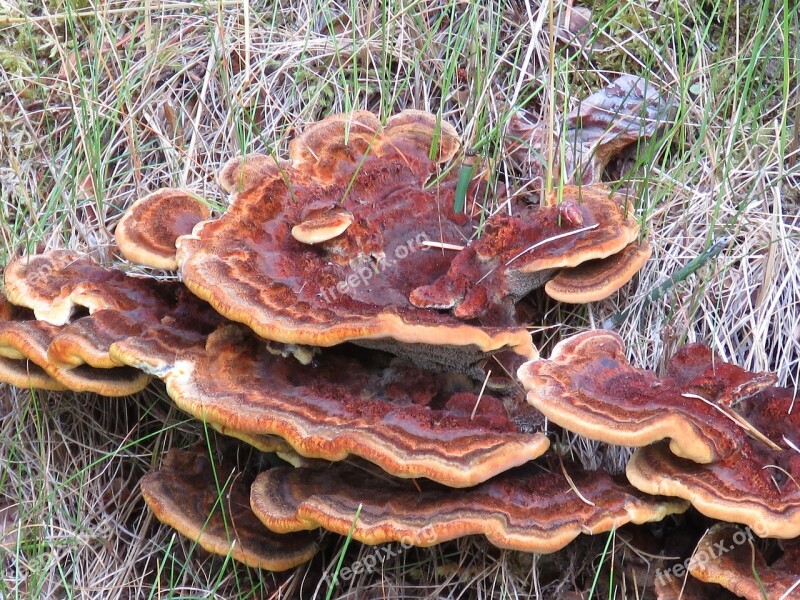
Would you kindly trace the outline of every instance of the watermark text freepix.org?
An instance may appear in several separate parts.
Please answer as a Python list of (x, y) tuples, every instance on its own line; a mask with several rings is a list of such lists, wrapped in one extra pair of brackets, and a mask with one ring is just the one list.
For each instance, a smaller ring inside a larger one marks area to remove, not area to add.
[(340, 295), (344, 295), (362, 285), (366, 286), (375, 277), (396, 266), (398, 262), (423, 249), (429, 240), (428, 235), (423, 232), (408, 240), (403, 244), (398, 245), (395, 249), (393, 258), (385, 257), (368, 265), (361, 266), (347, 277), (341, 280), (334, 286), (320, 292), (320, 296), (328, 303), (333, 302)]
[(392, 543), (374, 547), (369, 554), (363, 556), (346, 567), (342, 568), (338, 573), (327, 574), (325, 578), (331, 586), (341, 581), (348, 581), (356, 576), (372, 573), (382, 564), (392, 558), (398, 556), (413, 546), (429, 546), (435, 544), (438, 538), (433, 526), (429, 525), (412, 535), (404, 536), (399, 543)]
[(738, 530), (732, 535), (730, 540), (733, 544), (727, 543), (727, 540), (721, 540), (695, 551), (692, 556), (686, 559), (681, 563), (677, 563), (666, 569), (657, 569), (655, 575), (659, 583), (663, 584), (672, 577), (681, 579), (685, 577), (687, 573), (697, 565), (707, 563), (716, 559), (731, 551), (736, 547), (754, 539), (754, 532), (748, 527), (742, 530)]

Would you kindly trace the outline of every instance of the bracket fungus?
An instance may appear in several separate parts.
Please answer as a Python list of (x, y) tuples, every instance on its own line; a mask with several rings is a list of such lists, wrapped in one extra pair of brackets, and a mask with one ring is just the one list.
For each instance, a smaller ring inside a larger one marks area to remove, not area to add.
[[(655, 521), (695, 505), (703, 514), (749, 525), (761, 536), (800, 537), (800, 416), (787, 410), (794, 396), (768, 373), (751, 373), (715, 358), (707, 347), (687, 345), (670, 360), (662, 377), (629, 364), (620, 337), (608, 331), (591, 331), (558, 343), (549, 360), (540, 360), (527, 330), (518, 323), (522, 298), (537, 286), (561, 302), (588, 302), (607, 297), (632, 277), (651, 254), (627, 198), (596, 182), (613, 152), (655, 129), (632, 130), (665, 103), (633, 80), (621, 79), (568, 118), (570, 144), (577, 149), (562, 172), (576, 181), (535, 208), (511, 199), (513, 213), (480, 218), (476, 180), (469, 183), (464, 211), (462, 172), (445, 166), (461, 149), (456, 130), (427, 112), (405, 111), (383, 123), (366, 111), (335, 115), (311, 125), (290, 143), (288, 160), (258, 154), (232, 160), (221, 171), (218, 182), (232, 197), (226, 213), (213, 220), (204, 201), (181, 189), (161, 189), (134, 203), (116, 227), (121, 254), (138, 264), (179, 271), (184, 283), (132, 277), (66, 249), (11, 260), (3, 275), (9, 301), (0, 297), (0, 380), (16, 385), (127, 395), (159, 377), (177, 407), (214, 428), (300, 466), (267, 469), (253, 482), (225, 461), (215, 466), (203, 450), (169, 451), (162, 467), (142, 478), (142, 495), (157, 517), (209, 550), (259, 568), (283, 571), (310, 559), (317, 550), (318, 527), (373, 545), (397, 541), (427, 546), (468, 535), (483, 535), (495, 546), (531, 552), (556, 552), (580, 534), (607, 532), (624, 524)], [(550, 444), (540, 425), (544, 417), (573, 432), (610, 443), (640, 446), (627, 466), (628, 485), (608, 474), (571, 467), (549, 470), (543, 455)], [(530, 360), (518, 370), (527, 398), (502, 377), (476, 382), (482, 360), (493, 354), (502, 368)], [(784, 563), (798, 556), (788, 545)]]
[(283, 535), (272, 533), (256, 518), (249, 506), (248, 486), (241, 480), (241, 475), (223, 464), (214, 466), (204, 451), (171, 449), (167, 454), (160, 468), (145, 475), (140, 484), (143, 497), (157, 518), (196, 542), (208, 552), (231, 557), (251, 567), (277, 571), (290, 569), (310, 560), (318, 550), (316, 538), (306, 533)]
[(52, 363), (47, 356), (48, 347), (61, 330), (58, 326), (35, 320), (30, 311), (19, 307), (12, 307), (3, 299), (0, 304), (4, 306), (0, 323), (0, 380), (18, 387), (32, 387), (56, 391), (72, 390), (78, 392), (92, 392), (111, 397), (128, 395), (141, 391), (150, 381), (150, 376), (136, 369), (124, 366), (111, 369), (98, 369), (87, 366), (72, 368), (63, 368)]
[(498, 214), (487, 220), (480, 238), (459, 253), (453, 260), (447, 274), (430, 283), (413, 290), (410, 297), (413, 304), (420, 307), (452, 310), (455, 316), (465, 319), (484, 317), (503, 306), (508, 314), (514, 302), (532, 290), (545, 284), (559, 269), (575, 267), (588, 261), (606, 258), (620, 252), (637, 239), (640, 230), (627, 199), (602, 186), (564, 186), (562, 205), (522, 208), (512, 216)]
[[(700, 541), (689, 563), (689, 571), (694, 578), (709, 584), (716, 584), (747, 600), (782, 599), (797, 598), (800, 594), (800, 545), (797, 541), (786, 542), (782, 556), (768, 564), (760, 550), (753, 544), (751, 536), (739, 527), (725, 523), (718, 523), (709, 529)], [(707, 586), (716, 590), (721, 589), (715, 586)]]
[(14, 323), (24, 319), (25, 309), (21, 309), (10, 304), (4, 296), (0, 295), (0, 382), (22, 388), (34, 388), (55, 391), (65, 391), (67, 387), (54, 379), (41, 367), (32, 361), (21, 351), (19, 342), (15, 341), (14, 336), (9, 340), (4, 340), (4, 333), (9, 327), (14, 328)]
[(349, 340), (405, 354), (426, 365), (442, 364), (456, 370), (476, 362), (488, 353), (509, 349), (529, 359), (536, 354), (529, 333), (520, 327), (478, 327), (437, 311), (420, 309), (407, 300), (412, 290), (447, 272), (453, 251), (426, 247), (427, 241), (461, 245), (473, 232), (469, 216), (453, 211), (457, 176), (452, 172), (429, 184), (440, 163), (451, 159), (459, 147), (458, 137), (452, 127), (421, 111), (403, 111), (382, 125), (373, 114), (361, 111), (346, 115), (333, 115), (311, 126), (289, 144), (289, 161), (256, 155), (230, 161), (220, 173), (220, 185), (232, 194), (230, 206), (221, 218), (200, 223), (191, 234), (177, 239), (177, 258), (185, 285), (226, 317), (245, 324), (262, 337), (284, 343), (329, 347)]
[(180, 235), (190, 234), (196, 224), (209, 218), (211, 214), (210, 208), (203, 200), (185, 190), (172, 188), (163, 188), (149, 194), (133, 203), (126, 211), (115, 229), (115, 239), (122, 255), (130, 262), (158, 269), (177, 270), (175, 242)]
[(110, 351), (119, 361), (142, 369), (165, 380), (169, 395), (180, 409), (219, 428), (253, 436), (276, 435), (286, 440), (301, 456), (339, 461), (352, 454), (366, 459), (401, 477), (427, 477), (458, 488), (474, 484), (541, 455), (550, 444), (544, 434), (527, 432), (529, 409), (519, 395), (504, 402), (487, 394), (479, 397), (475, 383), (462, 376), (439, 376), (398, 359), (352, 346), (326, 350), (315, 357), (313, 367), (269, 352), (261, 341), (238, 325), (225, 325), (206, 337), (185, 335), (180, 350), (174, 337), (165, 339), (159, 329), (114, 344)]
[[(127, 366), (109, 356), (110, 345), (116, 341), (141, 334), (153, 327), (165, 324), (180, 327), (189, 322), (193, 329), (208, 333), (224, 319), (178, 282), (127, 276), (117, 270), (102, 266), (88, 256), (69, 251), (56, 250), (42, 254), (16, 259), (7, 267), (5, 278), (15, 291), (15, 299), (48, 318), (29, 326), (48, 331), (51, 335), (47, 348), (47, 359), (53, 366), (66, 369), (88, 365), (102, 370)], [(74, 309), (81, 306), (88, 308), (90, 315), (74, 317)], [(58, 326), (51, 326), (48, 321), (58, 321)], [(33, 315), (27, 319), (33, 323)]]
[(4, 280), (8, 300), (15, 305), (31, 309), (38, 320), (55, 325), (63, 325), (69, 322), (74, 312), (81, 307), (87, 309), (90, 314), (100, 310), (111, 309), (130, 311), (151, 308), (157, 309), (163, 302), (163, 298), (154, 292), (153, 279), (131, 277), (116, 269), (102, 267), (89, 256), (69, 250), (54, 250), (41, 254), (18, 257), (9, 262), (4, 272)]
[(650, 243), (633, 243), (628, 245), (621, 251), (606, 258), (588, 261), (576, 267), (560, 270), (557, 275), (544, 286), (547, 295), (560, 302), (581, 304), (605, 299), (631, 280), (634, 275), (642, 268), (653, 252)]
[(688, 507), (685, 502), (643, 495), (601, 471), (587, 471), (574, 467), (569, 467), (569, 479), (558, 470), (550, 471), (534, 463), (507, 472), (470, 489), (452, 489), (426, 481), (413, 482), (388, 477), (351, 464), (339, 463), (326, 468), (274, 468), (259, 474), (251, 488), (251, 506), (258, 517), (272, 530), (284, 533), (323, 528), (371, 545), (399, 541), (417, 546), (429, 546), (467, 535), (484, 535), (496, 547), (548, 554), (561, 549), (579, 535), (606, 532), (630, 522), (641, 523), (660, 520), (668, 515), (683, 512)]
[(604, 330), (594, 330), (565, 339), (555, 346), (548, 360), (541, 359), (525, 363), (518, 371), (518, 377), (528, 392), (528, 401), (555, 423), (582, 436), (612, 444), (643, 446), (666, 438), (670, 439), (669, 448), (675, 455), (701, 463), (707, 463), (732, 455), (748, 438), (748, 433), (736, 422), (729, 407), (735, 401), (744, 399), (773, 384), (776, 376), (769, 373), (752, 373), (716, 358), (710, 349), (698, 344), (684, 346), (669, 363), (665, 376), (659, 379), (654, 372), (635, 368), (627, 360), (622, 340), (616, 333)]
[(664, 444), (656, 444), (636, 450), (627, 465), (626, 474), (633, 485), (647, 493), (675, 496), (689, 500), (696, 509), (708, 517), (748, 525), (758, 536), (784, 538), (800, 537), (800, 423), (800, 412), (789, 410), (796, 400), (794, 390), (786, 388), (769, 388), (738, 404), (736, 411), (740, 419), (735, 426), (754, 435), (743, 436), (735, 452), (709, 464), (699, 464), (674, 456)]

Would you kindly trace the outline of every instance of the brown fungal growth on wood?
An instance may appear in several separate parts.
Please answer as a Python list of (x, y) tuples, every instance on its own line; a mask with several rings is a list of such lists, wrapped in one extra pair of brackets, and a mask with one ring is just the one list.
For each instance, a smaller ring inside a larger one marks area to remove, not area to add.
[[(693, 577), (709, 584), (716, 584), (733, 593), (738, 597), (754, 600), (789, 598), (797, 597), (800, 589), (800, 545), (797, 541), (785, 542), (782, 556), (768, 564), (761, 552), (753, 542), (752, 534), (734, 525), (723, 523), (719, 523), (710, 528), (700, 541), (689, 563), (689, 571)], [(721, 591), (719, 587), (709, 585), (710, 588)]]
[(142, 495), (158, 520), (172, 527), (211, 553), (230, 557), (251, 567), (277, 571), (287, 570), (309, 561), (318, 550), (315, 536), (304, 533), (282, 535), (271, 532), (257, 519), (250, 508), (247, 484), (241, 481), (241, 474), (225, 463), (213, 466), (207, 454), (201, 450), (184, 450), (172, 449), (166, 455), (160, 468), (145, 475), (140, 482)]
[(172, 188), (162, 188), (138, 200), (128, 208), (117, 225), (115, 232), (115, 238), (120, 251), (125, 258), (134, 263), (158, 269), (177, 270), (175, 242), (179, 236), (189, 234), (197, 223), (208, 219), (211, 214), (210, 208), (201, 199), (185, 190)]
[(674, 454), (703, 464), (733, 455), (748, 438), (748, 431), (737, 422), (729, 407), (735, 401), (743, 399), (774, 383), (776, 377), (770, 373), (752, 373), (715, 358), (710, 348), (697, 344), (685, 345), (669, 362), (665, 376), (660, 378), (653, 372), (635, 368), (628, 362), (621, 338), (612, 331), (594, 330), (568, 338), (556, 345), (549, 359), (528, 362), (519, 369), (518, 376), (528, 393), (528, 401), (555, 423), (582, 436), (612, 444), (642, 446), (664, 439), (670, 439), (669, 448)]
[(789, 409), (796, 400), (794, 390), (786, 388), (768, 388), (737, 405), (736, 410), (742, 423), (757, 436), (744, 435), (735, 451), (709, 464), (699, 464), (674, 456), (663, 443), (638, 449), (628, 463), (626, 473), (632, 484), (647, 493), (675, 496), (689, 500), (698, 511), (712, 518), (747, 525), (758, 535), (764, 537), (791, 538), (800, 537), (800, 411)]
[(630, 522), (640, 523), (660, 520), (668, 515), (686, 511), (687, 503), (643, 495), (601, 471), (588, 471), (575, 467), (569, 467), (570, 482), (559, 469), (549, 471), (534, 463), (507, 472), (470, 489), (452, 489), (426, 481), (413, 482), (389, 477), (352, 464), (340, 463), (327, 468), (309, 469), (276, 468), (259, 474), (251, 489), (251, 507), (269, 529), (279, 532), (291, 532), (322, 528), (344, 535), (351, 533), (354, 539), (370, 545), (397, 542), (418, 546), (430, 546), (467, 535), (484, 535), (494, 546), (528, 552), (548, 553), (560, 550), (580, 534), (596, 534), (609, 531)]
[(260, 155), (232, 161), (221, 171), (220, 185), (233, 194), (230, 207), (220, 219), (205, 222), (177, 241), (180, 269), (185, 285), (227, 317), (247, 325), (262, 337), (284, 343), (329, 347), (349, 340), (411, 355), (422, 364), (441, 363), (456, 371), (496, 351), (510, 349), (527, 358), (535, 354), (528, 332), (518, 327), (481, 328), (448, 315), (414, 306), (408, 298), (412, 290), (447, 272), (454, 251), (428, 247), (425, 242), (461, 245), (472, 233), (471, 216), (454, 213), (455, 171), (428, 186), (440, 163), (453, 157), (460, 144), (452, 127), (421, 111), (404, 111), (382, 126), (374, 115), (364, 112), (331, 116), (313, 125), (291, 142), (288, 162)]
[(420, 307), (452, 310), (455, 316), (466, 319), (497, 315), (499, 306), (508, 314), (517, 300), (532, 290), (545, 284), (559, 269), (575, 267), (583, 263), (612, 256), (636, 240), (640, 227), (633, 217), (631, 207), (625, 198), (602, 186), (565, 186), (562, 207), (522, 207), (511, 216), (499, 214), (488, 219), (479, 239), (458, 253), (446, 274), (433, 282), (414, 289), (410, 297), (413, 304)]
[(560, 302), (581, 304), (605, 299), (629, 282), (651, 256), (652, 248), (648, 242), (640, 244), (633, 242), (621, 251), (606, 258), (589, 261), (573, 268), (563, 269), (545, 285), (545, 292), (552, 298)]
[(134, 366), (165, 380), (168, 392), (179, 408), (225, 432), (231, 431), (252, 436), (276, 435), (284, 439), (302, 456), (340, 461), (353, 453), (400, 477), (427, 477), (458, 488), (473, 485), (542, 454), (550, 444), (543, 433), (527, 433), (530, 409), (519, 394), (503, 401), (488, 394), (479, 395), (478, 385), (465, 376), (440, 376), (396, 358), (351, 346), (327, 350), (316, 356), (312, 367), (268, 352), (262, 342), (238, 325), (227, 325), (208, 336), (153, 329), (141, 336), (115, 343), (110, 352), (120, 362)]

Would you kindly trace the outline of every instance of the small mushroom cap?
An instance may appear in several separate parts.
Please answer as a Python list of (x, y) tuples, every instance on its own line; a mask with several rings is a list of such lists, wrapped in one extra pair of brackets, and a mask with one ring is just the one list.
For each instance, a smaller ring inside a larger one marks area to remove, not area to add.
[(613, 444), (641, 446), (669, 437), (671, 452), (702, 464), (733, 454), (748, 436), (743, 428), (724, 414), (721, 408), (747, 397), (774, 383), (775, 375), (768, 373), (752, 373), (715, 358), (710, 349), (697, 343), (683, 347), (670, 362), (665, 377), (659, 379), (654, 372), (634, 368), (627, 360), (622, 340), (615, 332), (596, 329), (568, 338), (556, 345), (549, 360), (540, 359), (526, 363), (518, 371), (518, 377), (528, 392), (528, 401), (555, 423), (579, 435)]
[(298, 241), (307, 244), (316, 244), (322, 242), (328, 241), (344, 233), (353, 222), (353, 216), (346, 212), (337, 211), (328, 213), (306, 220), (302, 223), (293, 227), (291, 231), (293, 237)]
[(528, 552), (548, 553), (561, 549), (581, 533), (594, 534), (605, 532), (630, 522), (640, 523), (659, 520), (670, 514), (686, 510), (687, 504), (639, 494), (629, 486), (617, 482), (604, 472), (569, 468), (572, 484), (588, 502), (580, 498), (560, 471), (549, 472), (536, 465), (517, 468), (470, 489), (452, 489), (426, 481), (413, 482), (390, 478), (344, 462), (325, 469), (277, 468), (261, 473), (251, 488), (251, 505), (255, 513), (269, 528), (279, 532), (303, 531), (320, 527), (344, 535), (352, 534), (354, 539), (370, 545), (399, 541), (408, 544), (425, 547), (468, 535), (485, 535), (494, 546)]
[(185, 190), (164, 187), (138, 200), (127, 209), (115, 230), (116, 241), (122, 255), (130, 262), (158, 269), (177, 270), (175, 242), (179, 236), (189, 234), (197, 223), (208, 219), (211, 213), (209, 208), (203, 200)]
[[(762, 600), (766, 598), (785, 599), (797, 597), (797, 583), (800, 579), (800, 544), (796, 541), (785, 543), (784, 555), (768, 565), (762, 554), (752, 542), (752, 534), (734, 525), (726, 523), (718, 523), (710, 528), (700, 541), (689, 564), (689, 571), (692, 576), (704, 582), (717, 584), (747, 600)], [(794, 589), (795, 595), (786, 595)]]
[(589, 261), (573, 268), (563, 269), (545, 285), (545, 292), (552, 298), (558, 301), (577, 304), (598, 301), (606, 298), (626, 284), (644, 265), (652, 253), (652, 247), (647, 243), (638, 244), (634, 242), (628, 245), (621, 251), (606, 258)]
[(566, 218), (559, 207), (522, 207), (511, 216), (498, 214), (488, 220), (479, 239), (461, 251), (452, 261), (447, 274), (412, 291), (410, 299), (414, 306), (452, 310), (456, 316), (464, 319), (481, 317), (491, 312), (494, 305), (510, 306), (533, 289), (542, 286), (558, 269), (575, 267), (588, 261), (605, 258), (621, 251), (638, 237), (639, 227), (625, 198), (602, 186), (564, 186), (564, 204), (571, 207), (572, 218)]
[(379, 353), (348, 347), (327, 350), (315, 357), (313, 368), (268, 352), (263, 343), (237, 325), (223, 326), (209, 336), (185, 334), (181, 342), (174, 331), (168, 337), (155, 328), (144, 335), (115, 343), (110, 352), (121, 362), (138, 367), (165, 380), (170, 397), (184, 411), (217, 427), (249, 435), (276, 435), (286, 440), (298, 453), (306, 457), (341, 460), (352, 454), (365, 458), (389, 472), (404, 477), (427, 477), (452, 486), (470, 486), (541, 455), (550, 444), (542, 432), (527, 433), (516, 421), (528, 423), (531, 410), (520, 397), (509, 398), (504, 402), (485, 393), (478, 401), (478, 384), (464, 377), (437, 375)]
[(675, 496), (689, 500), (698, 511), (712, 518), (748, 525), (756, 534), (763, 537), (794, 538), (800, 535), (800, 458), (800, 412), (789, 410), (795, 400), (793, 390), (785, 388), (768, 388), (740, 405), (739, 412), (746, 421), (774, 444), (774, 448), (761, 440), (745, 437), (735, 453), (712, 463), (701, 465), (674, 456), (663, 442), (638, 449), (629, 461), (626, 470), (629, 482), (646, 493)]
[[(279, 571), (291, 569), (310, 560), (318, 550), (315, 538), (307, 534), (280, 535), (267, 530), (250, 509), (247, 485), (240, 480), (241, 476), (219, 464), (215, 470), (207, 456), (203, 452), (172, 449), (167, 454), (161, 468), (145, 475), (140, 482), (142, 495), (158, 520), (172, 527), (211, 553), (230, 557), (251, 567)], [(217, 488), (217, 480), (224, 489)]]
[(425, 240), (460, 245), (473, 229), (468, 215), (454, 213), (454, 197), (458, 178), (456, 172), (446, 175), (434, 186), (427, 185), (441, 157), (429, 158), (435, 144), (448, 156), (455, 144), (453, 129), (417, 112), (400, 114), (383, 127), (373, 114), (362, 112), (332, 116), (312, 125), (290, 143), (290, 160), (282, 163), (270, 157), (253, 156), (228, 162), (220, 176), (221, 185), (234, 194), (227, 212), (219, 219), (204, 222), (177, 242), (180, 269), (185, 285), (229, 319), (246, 324), (261, 337), (283, 343), (328, 347), (348, 341), (375, 343), (394, 342), (393, 351), (417, 358), (422, 344), (429, 358), (452, 370), (464, 369), (467, 352), (484, 359), (488, 353), (509, 349), (528, 358), (536, 353), (528, 332), (517, 326), (480, 327), (437, 312), (416, 307), (407, 299), (412, 290), (446, 272), (453, 252), (425, 247)]

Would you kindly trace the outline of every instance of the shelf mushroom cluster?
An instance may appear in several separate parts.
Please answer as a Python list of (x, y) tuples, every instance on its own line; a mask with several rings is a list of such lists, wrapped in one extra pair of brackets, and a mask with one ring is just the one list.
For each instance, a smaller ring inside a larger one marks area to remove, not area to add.
[[(518, 377), (528, 391), (528, 401), (556, 424), (593, 440), (637, 447), (627, 465), (626, 476), (636, 488), (650, 494), (661, 494), (686, 499), (701, 513), (714, 519), (744, 525), (757, 536), (793, 540), (800, 535), (800, 414), (794, 406), (798, 398), (795, 389), (774, 387), (775, 377), (772, 373), (753, 373), (722, 361), (706, 347), (695, 343), (683, 347), (669, 360), (664, 377), (632, 366), (626, 358), (624, 345), (616, 333), (597, 329), (560, 341), (548, 359), (533, 360), (519, 368)], [(745, 562), (742, 548), (717, 561), (693, 559), (691, 573), (704, 581), (715, 582), (746, 598), (763, 598), (751, 571), (749, 545)], [(797, 597), (780, 595), (800, 580), (800, 575), (790, 558), (797, 555), (797, 541), (786, 542), (784, 558), (758, 574), (783, 592), (768, 597)], [(713, 529), (706, 538), (720, 537), (720, 529)], [(728, 537), (729, 552), (737, 545)]]
[[(510, 365), (539, 356), (524, 325), (516, 322), (514, 304), (529, 291), (560, 275), (579, 281), (578, 270), (589, 263), (595, 292), (610, 294), (625, 281), (600, 275), (625, 263), (640, 230), (626, 199), (600, 186), (564, 187), (564, 202), (533, 208), (516, 199), (511, 212), (482, 218), (483, 181), (470, 182), (465, 210), (457, 211), (458, 171), (448, 167), (461, 144), (453, 128), (426, 112), (404, 111), (383, 125), (369, 112), (334, 116), (313, 125), (291, 142), (288, 160), (258, 155), (229, 162), (219, 180), (232, 199), (224, 215), (213, 219), (202, 200), (180, 189), (159, 190), (135, 203), (121, 221), (116, 235), (121, 251), (132, 263), (179, 272), (181, 282), (133, 276), (68, 250), (12, 258), (4, 273), (6, 298), (0, 300), (0, 380), (21, 387), (85, 391), (116, 397), (142, 390), (152, 378), (161, 379), (176, 406), (219, 431), (300, 466), (267, 469), (249, 486), (227, 462), (212, 464), (207, 453), (196, 450), (170, 450), (161, 468), (144, 477), (141, 492), (157, 516), (213, 552), (227, 554), (250, 565), (281, 571), (309, 559), (318, 548), (317, 527), (346, 534), (360, 505), (364, 506), (352, 536), (368, 544), (409, 538), (423, 546), (470, 534), (482, 534), (499, 547), (554, 552), (582, 533), (598, 533), (629, 523), (653, 521), (687, 509), (685, 501), (648, 495), (602, 472), (588, 472), (549, 455), (541, 414), (527, 403), (515, 382), (484, 379), (484, 365), (494, 354)], [(229, 486), (220, 504), (222, 482)]]
[[(121, 396), (140, 391), (154, 378), (162, 380), (175, 406), (224, 434), (281, 457), (291, 466), (270, 467), (248, 478), (226, 452), (218, 464), (204, 449), (169, 450), (161, 467), (142, 478), (142, 494), (158, 518), (212, 551), (262, 569), (285, 570), (310, 559), (320, 546), (319, 528), (371, 544), (400, 541), (426, 546), (468, 535), (483, 535), (495, 546), (534, 552), (555, 552), (579, 535), (662, 519), (693, 506), (708, 517), (744, 525), (759, 536), (791, 539), (800, 536), (800, 430), (793, 390), (775, 387), (772, 373), (752, 373), (717, 359), (707, 347), (689, 344), (672, 357), (662, 378), (629, 364), (620, 337), (609, 331), (591, 331), (560, 342), (547, 360), (540, 358), (523, 323), (517, 322), (515, 303), (537, 286), (561, 302), (600, 300), (623, 285), (650, 256), (626, 198), (599, 185), (564, 186), (561, 196), (534, 207), (512, 199), (510, 213), (482, 217), (485, 182), (469, 182), (464, 210), (458, 210), (459, 172), (448, 167), (461, 145), (453, 127), (426, 113), (405, 110), (383, 125), (369, 112), (333, 116), (313, 125), (290, 144), (288, 160), (259, 155), (230, 161), (219, 177), (232, 202), (224, 214), (214, 219), (203, 200), (181, 189), (162, 189), (134, 203), (115, 232), (121, 252), (131, 263), (178, 272), (181, 282), (131, 275), (69, 250), (12, 258), (4, 271), (5, 297), (0, 297), (0, 381), (17, 386)], [(591, 439), (637, 447), (627, 467), (628, 484), (600, 471), (587, 471), (555, 455), (543, 430), (544, 419)], [(756, 597), (739, 551), (716, 562), (695, 560), (694, 577), (722, 584), (744, 597)], [(794, 586), (796, 542), (786, 542), (782, 559), (769, 565), (766, 583), (782, 593)], [(512, 379), (490, 379), (483, 373), (493, 359), (516, 368), (527, 398)], [(713, 544), (735, 531), (719, 526), (702, 542)], [(655, 582), (659, 595), (670, 597), (674, 581)]]

